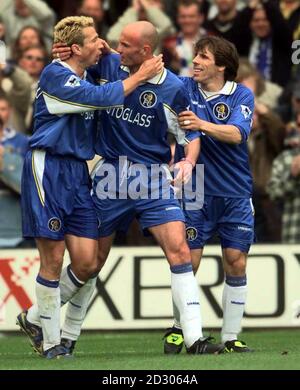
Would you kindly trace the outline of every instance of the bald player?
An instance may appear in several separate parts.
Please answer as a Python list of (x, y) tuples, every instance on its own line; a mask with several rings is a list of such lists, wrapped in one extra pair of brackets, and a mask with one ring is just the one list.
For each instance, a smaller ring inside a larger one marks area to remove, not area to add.
[[(184, 215), (170, 185), (168, 174), (158, 176), (152, 169), (154, 165), (167, 167), (171, 159), (170, 147), (167, 141), (168, 133), (172, 133), (180, 145), (185, 147), (185, 159), (179, 163), (180, 172), (188, 172), (194, 165), (197, 159), (200, 147), (199, 140), (186, 141), (185, 132), (178, 126), (177, 115), (188, 108), (190, 101), (183, 84), (177, 77), (164, 68), (161, 73), (142, 85), (126, 98), (122, 107), (110, 109), (102, 112), (99, 135), (95, 148), (97, 154), (104, 157), (93, 173), (93, 189), (92, 196), (100, 223), (98, 264), (99, 268), (103, 266), (108, 256), (116, 230), (126, 232), (132, 220), (137, 218), (144, 232), (152, 234), (163, 250), (170, 266), (172, 298), (180, 316), (187, 352), (192, 354), (219, 353), (223, 352), (223, 346), (211, 343), (211, 338), (203, 338), (199, 299), (199, 289), (193, 273), (190, 252), (185, 237)], [(150, 22), (140, 21), (126, 26), (122, 32), (117, 50), (118, 54), (111, 54), (103, 57), (97, 65), (89, 70), (92, 77), (102, 83), (125, 79), (134, 74), (145, 60), (152, 58), (157, 44), (157, 31)], [(62, 334), (65, 345), (69, 345), (71, 353), (78, 337), (88, 302), (94, 288), (91, 283), (89, 293), (83, 289), (72, 299), (73, 305), (69, 305)], [(141, 196), (130, 196), (130, 188), (137, 176), (136, 171), (137, 165), (144, 167), (140, 173), (142, 177)], [(116, 182), (116, 188), (113, 194), (104, 193), (104, 183)], [(107, 180), (107, 174), (112, 168), (117, 177)]]

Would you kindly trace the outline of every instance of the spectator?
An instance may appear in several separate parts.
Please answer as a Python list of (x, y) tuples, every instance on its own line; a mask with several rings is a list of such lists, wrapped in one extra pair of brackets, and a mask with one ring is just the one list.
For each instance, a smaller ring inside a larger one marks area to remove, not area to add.
[(31, 46), (42, 46), (46, 51), (46, 48), (44, 40), (42, 35), (39, 29), (33, 26), (27, 26), (23, 28), (22, 28), (19, 33), (14, 44), (14, 47), (12, 52), (13, 56), (13, 57), (16, 61), (21, 55), (23, 51)]
[(8, 62), (0, 67), (0, 90), (2, 89), (7, 95), (12, 104), (11, 114), (9, 120), (10, 125), (15, 128), (22, 132), (26, 131), (25, 117), (27, 113), (28, 109), (30, 105), (31, 87), (32, 81), (31, 77), (23, 70), (19, 67), (12, 64)]
[(292, 38), (287, 24), (280, 12), (279, 8), (270, 1), (264, 2), (257, 0), (257, 5), (253, 12), (250, 25), (253, 37), (249, 52), (249, 60), (254, 65), (264, 78), (280, 85), (284, 87), (289, 80), (291, 71), (291, 52)]
[(204, 26), (207, 30), (209, 34), (220, 36), (234, 43), (240, 56), (247, 56), (251, 40), (251, 32), (249, 26), (252, 13), (252, 9), (248, 7), (242, 10), (238, 10), (237, 5), (237, 0), (215, 0), (215, 4), (217, 9), (217, 14), (213, 19), (206, 22)]
[(20, 194), (21, 176), (24, 156), (28, 148), (28, 141), (27, 137), (8, 127), (8, 120), (10, 116), (11, 106), (6, 96), (2, 94), (0, 97), (0, 247), (14, 247), (18, 245), (23, 241), (22, 236), (21, 221)]
[[(124, 13), (118, 20), (110, 29), (107, 35), (107, 39), (112, 47), (116, 47), (118, 43), (121, 32), (125, 26), (130, 23), (135, 22), (139, 20), (147, 20), (153, 24), (156, 28), (158, 32), (159, 36), (159, 42), (161, 42), (163, 38), (175, 32), (171, 19), (164, 13), (162, 0), (132, 0), (132, 6), (127, 9)], [(157, 52), (160, 52), (161, 47), (157, 48)]]
[(260, 103), (264, 105), (273, 110), (276, 110), (279, 104), (278, 101), (283, 91), (282, 87), (276, 84), (264, 79), (256, 69), (249, 61), (247, 58), (241, 58), (239, 64), (239, 68), (237, 77), (236, 81), (241, 83), (247, 87), (252, 90), (256, 98), (256, 102)]
[(28, 133), (32, 133), (33, 107), (34, 102), (37, 88), (37, 84), (41, 73), (47, 63), (47, 53), (42, 46), (31, 46), (24, 50), (18, 62), (19, 66), (28, 73), (31, 78), (30, 92), (30, 96), (28, 108), (25, 118), (25, 125)]
[(293, 39), (299, 39), (300, 35), (300, 1), (298, 0), (276, 0), (279, 4), (280, 10), (284, 18), (287, 22), (289, 29), (293, 36)]
[(281, 210), (275, 202), (271, 200), (267, 191), (267, 184), (270, 178), (273, 160), (282, 152), (284, 144), (285, 128), (279, 117), (264, 105), (258, 103), (255, 107), (255, 111), (253, 117), (253, 126), (248, 141), (250, 165), (253, 177), (253, 201), (255, 212), (255, 230), (257, 238), (259, 242), (279, 242), (281, 235)]
[(288, 244), (300, 244), (300, 114), (298, 114), (293, 129), (288, 135), (287, 142), (291, 147), (280, 154), (273, 162), (271, 177), (268, 186), (268, 192), (271, 198), (271, 199), (283, 201), (282, 239), (282, 242)]
[[(163, 0), (165, 13), (170, 16), (171, 20), (176, 20), (176, 16), (178, 7), (178, 3), (182, 0), (177, 0), (171, 1), (167, 0)], [(210, 0), (196, 0), (197, 4), (201, 7), (204, 18), (206, 21), (210, 6)]]
[(1, 0), (0, 5), (0, 15), (4, 22), (6, 30), (6, 43), (11, 46), (17, 37), (21, 29), (26, 26), (35, 26), (42, 32), (49, 52), (52, 45), (52, 32), (55, 19), (55, 15), (52, 9), (48, 6), (46, 2), (41, 0)]
[(177, 7), (177, 23), (179, 27), (179, 32), (165, 39), (163, 43), (163, 53), (166, 66), (175, 73), (181, 76), (193, 76), (193, 71), (194, 45), (202, 36), (204, 36), (207, 32), (201, 27), (204, 20), (204, 15), (200, 6), (198, 0), (179, 0)]
[(77, 9), (77, 15), (89, 16), (93, 18), (96, 28), (96, 30), (102, 39), (106, 39), (107, 31), (108, 31), (108, 27), (105, 21), (105, 13), (103, 7), (103, 1), (101, 0), (81, 0)]

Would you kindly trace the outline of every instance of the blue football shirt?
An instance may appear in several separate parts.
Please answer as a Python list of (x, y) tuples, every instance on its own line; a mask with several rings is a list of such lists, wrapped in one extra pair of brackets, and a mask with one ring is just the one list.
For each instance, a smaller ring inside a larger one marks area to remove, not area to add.
[[(202, 132), (198, 132), (198, 136), (201, 136), (201, 152), (197, 162), (199, 164), (204, 164), (204, 185), (205, 195), (225, 197), (234, 197), (239, 198), (250, 197), (252, 192), (252, 177), (250, 171), (247, 144), (247, 140), (251, 130), (252, 121), (252, 117), (254, 109), (254, 97), (252, 92), (244, 86), (231, 81), (227, 81), (222, 90), (217, 93), (208, 93), (201, 89), (200, 85), (191, 78), (181, 78), (190, 96), (191, 102), (191, 109), (196, 115), (202, 119), (216, 124), (233, 125), (237, 127), (241, 133), (242, 139), (240, 144), (232, 144), (221, 142), (207, 135)], [(186, 138), (195, 138), (195, 133), (189, 133)]]
[[(96, 153), (108, 160), (118, 159), (120, 155), (126, 156), (129, 161), (146, 165), (168, 163), (171, 159), (170, 147), (168, 141), (168, 133), (172, 133), (180, 145), (184, 146), (189, 142), (186, 137), (186, 133), (180, 128), (177, 118), (178, 113), (187, 109), (190, 104), (189, 96), (183, 83), (172, 73), (165, 69), (162, 73), (140, 86), (132, 93), (125, 98), (123, 107), (106, 109), (102, 111), (99, 132), (96, 145)], [(102, 83), (112, 82), (119, 79), (123, 80), (129, 77), (129, 69), (120, 65), (120, 56), (116, 54), (104, 56), (97, 66), (89, 69), (90, 75)]]
[(36, 96), (34, 133), (30, 139), (30, 147), (34, 149), (42, 149), (52, 154), (63, 156), (71, 156), (81, 160), (88, 160), (94, 157), (94, 147), (96, 136), (96, 128), (98, 116), (97, 110), (112, 106), (122, 105), (124, 100), (124, 95), (122, 82), (118, 81), (101, 87), (92, 84), (93, 80), (88, 77), (87, 80), (79, 78), (68, 64), (60, 61), (54, 61), (43, 70), (39, 83)]

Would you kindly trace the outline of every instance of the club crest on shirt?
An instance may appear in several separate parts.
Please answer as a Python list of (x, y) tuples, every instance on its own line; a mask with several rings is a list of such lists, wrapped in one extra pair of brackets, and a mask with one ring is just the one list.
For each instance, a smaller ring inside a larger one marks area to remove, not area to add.
[(197, 229), (194, 227), (187, 227), (186, 230), (186, 237), (187, 241), (193, 241), (197, 238), (198, 234)]
[(241, 106), (241, 111), (245, 119), (247, 119), (251, 117), (252, 112), (248, 106), (242, 105)]
[(48, 222), (48, 229), (53, 232), (58, 232), (61, 228), (61, 223), (60, 219), (56, 218), (51, 218)]
[(139, 98), (140, 104), (145, 108), (150, 108), (154, 107), (157, 101), (157, 97), (155, 93), (149, 90), (147, 90), (142, 93)]
[(72, 88), (80, 86), (80, 80), (77, 76), (73, 75), (67, 80), (67, 81), (64, 86), (65, 86), (74, 87)]
[(213, 113), (217, 120), (223, 120), (227, 119), (230, 113), (230, 110), (227, 104), (222, 102), (219, 102), (218, 104), (217, 102), (213, 108)]

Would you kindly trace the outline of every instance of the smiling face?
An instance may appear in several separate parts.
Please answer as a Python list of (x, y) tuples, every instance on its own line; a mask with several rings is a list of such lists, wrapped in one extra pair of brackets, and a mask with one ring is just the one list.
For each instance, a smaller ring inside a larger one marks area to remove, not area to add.
[(203, 15), (199, 12), (199, 9), (196, 4), (192, 4), (187, 6), (181, 5), (178, 7), (177, 21), (181, 31), (185, 35), (195, 36), (199, 31), (199, 29), (202, 24), (204, 19)]
[(251, 21), (250, 25), (251, 29), (258, 38), (265, 38), (269, 36), (271, 32), (271, 26), (266, 13), (264, 9), (259, 9), (254, 11)]
[(196, 82), (203, 84), (209, 83), (217, 77), (218, 77), (223, 70), (224, 73), (224, 67), (220, 67), (215, 64), (215, 59), (213, 53), (207, 48), (202, 49), (204, 50), (199, 51), (193, 60), (194, 70), (194, 75), (193, 77)]

